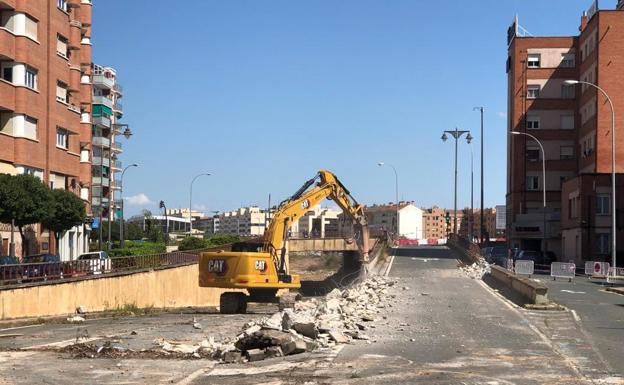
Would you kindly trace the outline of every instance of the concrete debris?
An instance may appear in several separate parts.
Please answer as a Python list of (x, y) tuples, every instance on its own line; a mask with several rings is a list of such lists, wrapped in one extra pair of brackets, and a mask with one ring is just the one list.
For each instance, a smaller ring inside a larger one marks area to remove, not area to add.
[(481, 279), (485, 274), (490, 273), (490, 264), (481, 257), (479, 260), (471, 265), (464, 266), (460, 266), (459, 270), (469, 277), (473, 279)]
[(202, 329), (202, 325), (198, 322), (197, 322), (196, 318), (193, 318), (193, 319), (191, 323), (194, 329)]
[(76, 308), (76, 313), (79, 314), (86, 314), (87, 312), (87, 308), (83, 305), (81, 305)]
[(67, 318), (67, 321), (71, 323), (80, 323), (85, 322), (85, 318), (81, 316), (75, 315), (77, 316), (72, 316)]
[(238, 355), (230, 353), (240, 353), (250, 361), (256, 361), (268, 358), (286, 356), (348, 343), (352, 340), (362, 340), (368, 343), (375, 342), (362, 331), (374, 327), (373, 322), (384, 317), (389, 298), (394, 298), (388, 293), (388, 289), (396, 284), (396, 281), (380, 276), (371, 276), (366, 281), (342, 290), (334, 289), (323, 298), (316, 298), (295, 303), (293, 308), (285, 309), (268, 317), (245, 324), (234, 345), (235, 352), (225, 350), (222, 356), (223, 362), (236, 362)]

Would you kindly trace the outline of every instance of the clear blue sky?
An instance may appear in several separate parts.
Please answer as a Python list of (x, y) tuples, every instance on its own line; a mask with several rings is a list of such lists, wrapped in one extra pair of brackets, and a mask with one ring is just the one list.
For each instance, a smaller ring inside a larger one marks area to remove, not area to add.
[[(126, 172), (124, 196), (134, 198), (125, 205), (128, 216), (144, 208), (156, 209), (157, 202), (163, 198), (169, 207), (188, 207), (190, 179), (199, 172), (211, 172), (213, 176), (196, 180), (193, 205), (203, 210), (227, 210), (252, 203), (265, 207), (270, 192), (274, 201), (286, 198), (321, 167), (334, 171), (362, 203), (394, 201), (394, 175), (391, 169), (375, 165), (380, 160), (396, 165), (400, 179), (400, 196), (421, 206), (453, 207), (453, 143), (440, 141), (442, 131), (456, 127), (473, 130), (475, 161), (475, 206), (479, 205), (479, 114), (471, 108), (485, 105), (486, 206), (505, 203), (506, 181), (506, 30), (517, 12), (522, 26), (535, 35), (576, 35), (582, 11), (590, 6), (590, 0), (378, 1), (358, 0), (326, 1), (215, 1), (193, 0), (179, 2), (136, 0), (102, 0), (93, 2), (93, 61), (115, 67), (124, 90), (124, 120), (135, 133), (124, 145), (123, 163), (140, 163), (141, 167)], [(470, 150), (464, 141), (460, 147), (459, 207), (470, 205)], [(613, 8), (616, 0), (602, 0), (601, 8)], [(136, 197), (143, 193), (151, 202)]]

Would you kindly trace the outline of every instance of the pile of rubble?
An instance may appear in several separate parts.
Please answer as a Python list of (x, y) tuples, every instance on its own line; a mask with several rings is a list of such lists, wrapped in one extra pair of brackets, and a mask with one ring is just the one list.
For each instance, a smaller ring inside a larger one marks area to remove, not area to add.
[(387, 308), (388, 289), (397, 282), (381, 276), (372, 276), (362, 283), (343, 290), (335, 289), (322, 299), (313, 299), (295, 303), (295, 307), (276, 313), (269, 317), (247, 323), (234, 344), (234, 349), (225, 351), (221, 357), (225, 362), (256, 361), (267, 358), (301, 353), (321, 348), (326, 348), (356, 340), (371, 340), (364, 332), (371, 327), (377, 316)]
[(461, 271), (469, 277), (473, 279), (482, 279), (485, 274), (490, 273), (490, 264), (481, 257), (479, 260), (471, 265), (466, 265), (458, 267)]

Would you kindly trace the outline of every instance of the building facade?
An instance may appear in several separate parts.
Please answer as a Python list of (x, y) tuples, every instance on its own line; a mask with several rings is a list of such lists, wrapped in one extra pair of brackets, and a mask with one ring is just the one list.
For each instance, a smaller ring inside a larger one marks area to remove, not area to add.
[[(128, 126), (118, 123), (123, 115), (122, 107), (119, 101), (122, 96), (122, 89), (117, 80), (117, 74), (114, 68), (92, 64), (92, 74), (91, 78), (85, 76), (81, 81), (86, 82), (90, 81), (93, 87), (92, 122), (92, 208), (94, 215), (98, 217), (101, 224), (109, 226), (107, 234), (111, 234), (110, 227), (117, 217), (117, 213), (121, 208), (120, 191), (122, 187), (120, 179), (115, 176), (122, 171), (123, 165), (119, 157), (123, 150), (119, 136), (123, 135), (128, 139), (132, 135)], [(98, 231), (101, 236), (103, 229), (99, 226)], [(102, 220), (107, 219), (105, 224)]]
[[(399, 237), (417, 240), (424, 239), (423, 224), (423, 210), (415, 206), (413, 202), (399, 202), (398, 211), (398, 233)], [(387, 231), (391, 233), (395, 231), (397, 222), (397, 206), (391, 203), (387, 205), (376, 205), (364, 207), (364, 211), (367, 218), (370, 232), (374, 236), (379, 235)]]
[(432, 240), (447, 239), (447, 227), (445, 217), (446, 213), (445, 209), (435, 206), (428, 209), (423, 209), (423, 227), (424, 239), (428, 240)]
[[(91, 162), (89, 151), (92, 136), (90, 119), (92, 84), (82, 82), (83, 77), (91, 77), (91, 1), (41, 0), (23, 1), (0, 1), (0, 172), (12, 174), (33, 174), (52, 188), (62, 188), (73, 192), (84, 200), (90, 213), (91, 173)], [(87, 225), (77, 226), (63, 234), (59, 245), (54, 245), (54, 236), (36, 224), (32, 229), (37, 242), (30, 242), (31, 250), (26, 250), (27, 254), (59, 251), (63, 259), (74, 258), (88, 248)], [(7, 231), (0, 231), (3, 245), (8, 237)]]
[(270, 219), (270, 215), (266, 211), (255, 206), (243, 207), (237, 210), (223, 213), (219, 215), (219, 233), (236, 235), (249, 237), (250, 236), (263, 236), (267, 224)]
[(302, 237), (306, 238), (311, 237), (315, 238), (336, 237), (340, 236), (339, 225), (339, 217), (341, 211), (328, 208), (322, 208), (317, 206), (308, 211), (308, 212), (299, 219), (295, 226), (291, 227), (291, 237)]
[[(579, 228), (565, 216), (576, 212), (566, 207), (577, 192), (579, 201), (589, 202), (598, 190), (572, 187), (604, 184), (602, 175), (611, 173), (611, 111), (603, 96), (593, 87), (585, 85), (569, 85), (563, 82), (568, 79), (589, 82), (600, 86), (610, 95), (616, 110), (624, 105), (624, 65), (624, 3), (620, 0), (616, 10), (600, 10), (596, 1), (581, 18), (579, 35), (562, 37), (543, 37), (523, 36), (516, 19), (508, 31), (509, 54), (507, 64), (508, 82), (508, 131), (517, 131), (535, 136), (543, 144), (545, 155), (541, 153), (538, 142), (525, 135), (510, 135), (508, 140), (507, 229), (510, 246), (533, 250), (545, 249), (554, 252), (561, 260), (568, 260), (572, 249), (577, 250), (573, 256), (579, 260), (592, 259), (592, 255), (577, 255), (591, 250), (590, 246), (570, 246)], [(616, 145), (617, 173), (624, 172), (624, 138), (620, 136)], [(542, 159), (546, 160), (546, 181), (542, 175)], [(544, 186), (546, 191), (546, 209), (542, 208)], [(616, 127), (624, 120), (616, 116)], [(604, 239), (611, 237), (610, 233), (598, 236)], [(591, 212), (589, 216), (596, 219), (597, 213)], [(596, 233), (586, 239), (595, 239)], [(588, 205), (590, 212), (595, 205)]]

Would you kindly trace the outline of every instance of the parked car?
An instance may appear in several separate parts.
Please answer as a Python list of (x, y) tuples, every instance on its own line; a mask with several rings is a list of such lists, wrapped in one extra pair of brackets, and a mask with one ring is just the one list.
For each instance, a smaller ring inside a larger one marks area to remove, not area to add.
[(21, 283), (23, 277), (22, 268), (17, 258), (12, 256), (0, 256), (0, 281), (4, 284), (17, 283)]
[(488, 259), (488, 255), (491, 253), (492, 247), (483, 247), (485, 248), (481, 248), (481, 256), (483, 257), (487, 260)]
[[(105, 251), (100, 251), (96, 252), (92, 252), (83, 254), (78, 257), (77, 261), (86, 261), (84, 262), (79, 262), (78, 270), (86, 271), (89, 274), (101, 274), (105, 272), (109, 272), (111, 269), (111, 259)], [(86, 266), (82, 265), (86, 263)]]
[(45, 280), (54, 277), (63, 277), (63, 264), (57, 255), (46, 253), (41, 254), (37, 254), (24, 257), (22, 264), (23, 264), (23, 273), (26, 279), (31, 280), (37, 280), (41, 279)]
[(507, 267), (508, 254), (508, 250), (506, 246), (493, 246), (489, 256), (488, 262), (504, 267)]

